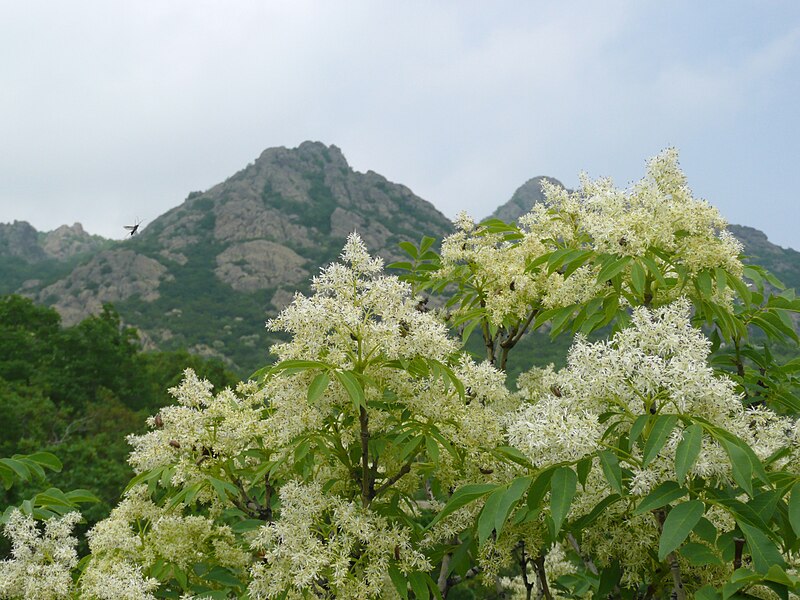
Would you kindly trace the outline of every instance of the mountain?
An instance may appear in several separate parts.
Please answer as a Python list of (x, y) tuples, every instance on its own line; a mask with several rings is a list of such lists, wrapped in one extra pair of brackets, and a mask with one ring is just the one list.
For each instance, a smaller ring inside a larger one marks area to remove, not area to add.
[[(323, 265), (337, 258), (349, 233), (356, 230), (372, 252), (392, 261), (403, 256), (397, 245), (402, 240), (418, 241), (423, 233), (440, 237), (451, 230), (450, 221), (430, 204), (413, 194), (407, 187), (391, 182), (375, 172), (354, 172), (338, 147), (307, 141), (295, 149), (273, 148), (264, 151), (252, 164), (205, 192), (192, 192), (183, 203), (152, 221), (134, 237), (116, 242), (89, 255), (61, 276), (23, 281), (16, 290), (58, 310), (67, 325), (99, 311), (105, 302), (112, 302), (126, 323), (138, 328), (147, 346), (163, 349), (186, 348), (201, 355), (221, 357), (245, 376), (267, 360), (267, 348), (274, 339), (268, 336), (263, 323), (292, 300), (295, 290), (307, 291), (310, 280)], [(15, 223), (12, 247), (33, 267), (45, 256), (66, 255), (80, 246), (63, 232), (57, 238), (52, 231), (41, 244), (32, 244), (36, 231)]]
[(769, 242), (766, 234), (752, 227), (737, 225), (729, 225), (729, 230), (744, 244), (744, 251), (748, 262), (764, 266), (775, 275), (788, 287), (794, 288), (800, 294), (800, 253), (790, 248), (786, 249)]
[(543, 176), (538, 176), (530, 179), (517, 189), (512, 196), (506, 203), (498, 207), (490, 217), (499, 219), (508, 222), (516, 221), (521, 216), (530, 211), (534, 204), (544, 201), (544, 195), (542, 192), (542, 183), (546, 181), (562, 187), (564, 187), (560, 181), (551, 177)]
[[(792, 249), (783, 248), (770, 242), (765, 233), (752, 227), (737, 225), (729, 225), (729, 231), (743, 243), (746, 262), (763, 266), (778, 277), (787, 286), (800, 292), (800, 253)], [(509, 201), (498, 207), (490, 216), (508, 222), (516, 221), (520, 217), (530, 211), (533, 204), (545, 201), (541, 189), (542, 182), (546, 180), (564, 187), (559, 181), (550, 177), (540, 176), (530, 179), (516, 190)]]
[(64, 225), (50, 232), (39, 232), (26, 221), (15, 221), (9, 224), (0, 223), (0, 295), (31, 288), (52, 282), (68, 274), (80, 261), (113, 244), (111, 240), (86, 233), (79, 222), (70, 226)]
[[(397, 244), (404, 240), (418, 241), (423, 234), (441, 238), (453, 230), (450, 222), (429, 203), (413, 194), (408, 188), (371, 171), (364, 173), (353, 171), (339, 148), (309, 141), (296, 148), (268, 148), (252, 164), (205, 192), (192, 192), (181, 204), (153, 220), (135, 236), (118, 242), (88, 235), (79, 224), (42, 233), (23, 221), (0, 225), (0, 293), (20, 293), (57, 309), (68, 326), (100, 311), (104, 302), (112, 302), (126, 324), (137, 327), (145, 347), (165, 350), (186, 349), (196, 354), (221, 358), (242, 376), (267, 362), (269, 345), (280, 337), (265, 330), (264, 322), (291, 301), (296, 290), (308, 292), (309, 282), (322, 265), (336, 259), (350, 231), (358, 231), (371, 251), (392, 262), (402, 256)], [(800, 289), (800, 253), (771, 244), (763, 233), (748, 227), (730, 226), (754, 261), (765, 265), (789, 285)], [(539, 176), (526, 182), (492, 215), (512, 222), (542, 199), (541, 182), (553, 178)]]

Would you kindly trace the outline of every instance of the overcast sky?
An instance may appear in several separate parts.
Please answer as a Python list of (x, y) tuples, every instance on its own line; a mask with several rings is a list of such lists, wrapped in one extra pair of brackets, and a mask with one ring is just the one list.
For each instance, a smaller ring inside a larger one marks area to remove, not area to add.
[(531, 176), (550, 175), (573, 187), (580, 171), (612, 177), (622, 187), (642, 177), (645, 160), (667, 146), (676, 146), (694, 193), (716, 205), (730, 222), (750, 225), (765, 231), (773, 242), (800, 250), (800, 4), (797, 0), (683, 1), (679, 0), (515, 1), (217, 1), (0, 1), (0, 222), (26, 220), (42, 231), (78, 221), (91, 233), (122, 238), (124, 225), (138, 218), (146, 223), (183, 201), (189, 191), (207, 189), (244, 167), (269, 146), (296, 146), (307, 138), (339, 146), (355, 170), (372, 170), (407, 186), (451, 217), (464, 208), (478, 218), (489, 214)]

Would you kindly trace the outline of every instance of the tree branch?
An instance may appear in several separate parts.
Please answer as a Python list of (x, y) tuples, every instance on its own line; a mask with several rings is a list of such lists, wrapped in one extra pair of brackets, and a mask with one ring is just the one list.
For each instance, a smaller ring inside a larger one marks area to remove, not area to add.
[(595, 575), (599, 575), (599, 572), (597, 568), (590, 557), (583, 554), (579, 545), (576, 539), (572, 533), (568, 533), (567, 538), (570, 544), (576, 552), (582, 559), (586, 568)]
[(734, 571), (742, 566), (742, 557), (743, 549), (745, 542), (744, 538), (735, 537), (734, 540), (735, 553), (733, 563)]
[(369, 428), (369, 419), (367, 411), (365, 407), (361, 405), (359, 414), (361, 447), (361, 464), (362, 468), (361, 475), (361, 493), (362, 505), (364, 508), (368, 507), (372, 498), (371, 495), (372, 484), (371, 479), (371, 472), (369, 464), (369, 441), (370, 437)]
[(540, 583), (542, 596), (547, 600), (554, 600), (548, 586), (544, 562), (545, 558), (543, 554), (532, 561)]
[(406, 462), (396, 474), (385, 481), (375, 492), (373, 497), (380, 495), (384, 490), (388, 488), (396, 482), (406, 474), (410, 472), (413, 461), (416, 458), (417, 454), (416, 454)]

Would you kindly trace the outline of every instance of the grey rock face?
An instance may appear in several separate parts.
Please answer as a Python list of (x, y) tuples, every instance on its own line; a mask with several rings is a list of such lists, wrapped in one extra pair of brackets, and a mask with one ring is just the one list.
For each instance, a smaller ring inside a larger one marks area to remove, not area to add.
[(493, 218), (497, 218), (507, 222), (514, 222), (520, 217), (529, 212), (536, 203), (543, 202), (545, 198), (541, 188), (542, 182), (547, 181), (561, 187), (565, 187), (556, 179), (545, 176), (537, 176), (529, 180), (517, 189), (509, 201), (497, 208), (491, 216)]
[(97, 314), (102, 308), (102, 304), (108, 302), (118, 302), (137, 295), (143, 300), (149, 302), (156, 300), (159, 296), (158, 288), (161, 282), (172, 279), (165, 266), (155, 260), (126, 249), (116, 249), (99, 254), (87, 263), (74, 269), (69, 276), (39, 291), (35, 298), (40, 302), (51, 305), (59, 311), (65, 324), (73, 324), (92, 314)]
[(0, 223), (0, 256), (8, 256), (20, 258), (30, 262), (40, 261), (44, 259), (48, 256), (39, 244), (38, 235), (37, 230), (25, 221), (14, 221), (12, 224), (6, 224)]
[(238, 291), (250, 292), (279, 285), (295, 285), (304, 281), (309, 277), (309, 272), (304, 266), (308, 261), (289, 248), (266, 240), (254, 240), (231, 246), (216, 257), (217, 267), (214, 272), (217, 277)]
[(56, 229), (45, 234), (41, 244), (44, 251), (48, 256), (61, 260), (94, 251), (106, 245), (108, 241), (101, 237), (88, 234), (78, 222), (71, 226), (63, 225)]

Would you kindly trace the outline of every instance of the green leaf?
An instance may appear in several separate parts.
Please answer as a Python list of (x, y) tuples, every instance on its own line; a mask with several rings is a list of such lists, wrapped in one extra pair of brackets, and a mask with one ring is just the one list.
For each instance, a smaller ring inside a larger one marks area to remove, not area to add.
[(229, 569), (219, 566), (214, 566), (209, 572), (203, 575), (203, 579), (231, 587), (240, 587), (242, 583)]
[(90, 491), (83, 489), (75, 489), (66, 493), (65, 496), (71, 503), (93, 503), (100, 502), (100, 499)]
[(409, 581), (416, 600), (428, 600), (430, 596), (426, 579), (423, 573), (417, 572), (413, 572), (408, 574)]
[(707, 519), (704, 517), (698, 521), (697, 525), (693, 528), (693, 532), (702, 540), (714, 544), (716, 543), (718, 533), (715, 526)]
[(556, 467), (550, 467), (539, 473), (529, 488), (528, 493), (527, 504), (530, 510), (538, 509), (540, 504), (550, 485), (550, 482), (555, 471)]
[(650, 492), (639, 504), (632, 514), (636, 515), (660, 508), (686, 495), (687, 490), (681, 487), (677, 482), (671, 481), (666, 481)]
[(777, 564), (773, 564), (768, 570), (764, 578), (767, 580), (792, 587), (799, 585), (794, 581), (793, 581), (781, 566)]
[(785, 568), (786, 564), (782, 554), (772, 541), (759, 529), (741, 521), (736, 522), (744, 534), (747, 541), (748, 546), (756, 571), (762, 574), (766, 573), (772, 565), (778, 565)]
[(642, 468), (646, 467), (657, 455), (665, 443), (677, 423), (677, 415), (659, 415), (655, 420), (649, 436), (643, 450)]
[(631, 268), (631, 282), (633, 287), (633, 291), (639, 296), (643, 295), (645, 286), (646, 276), (645, 271), (640, 262), (634, 261)]
[(303, 370), (313, 368), (327, 368), (330, 366), (323, 362), (319, 361), (299, 359), (290, 359), (279, 362), (271, 367), (273, 371), (278, 372), (288, 370)]
[(750, 459), (746, 452), (739, 446), (727, 440), (722, 440), (721, 442), (730, 459), (733, 473), (734, 481), (751, 496), (753, 493), (752, 482), (753, 471)]
[(665, 287), (666, 283), (661, 270), (658, 266), (654, 259), (648, 256), (644, 256), (639, 259), (647, 266), (648, 271), (658, 283), (660, 286)]
[(62, 463), (54, 454), (47, 452), (38, 452), (26, 456), (27, 459), (52, 470), (59, 473), (62, 469)]
[(800, 536), (800, 481), (792, 487), (791, 494), (788, 504), (788, 515), (790, 524), (796, 535)]
[(419, 247), (419, 253), (424, 254), (428, 251), (436, 240), (435, 238), (426, 235), (422, 237)]
[(560, 333), (568, 323), (568, 321), (573, 315), (576, 305), (572, 305), (558, 309), (551, 321), (551, 338), (553, 338)]
[(23, 463), (21, 461), (9, 458), (0, 458), (0, 465), (4, 465), (14, 472), (21, 480), (28, 480), (31, 474), (29, 468)]
[(402, 241), (397, 245), (401, 248), (412, 258), (415, 259), (418, 257), (418, 251), (416, 246), (412, 242), (406, 241)]
[(435, 516), (426, 529), (429, 529), (438, 522), (456, 510), (496, 490), (500, 487), (496, 484), (470, 484), (460, 488), (452, 495), (450, 499), (441, 511)]
[(724, 269), (720, 267), (715, 267), (715, 276), (716, 284), (717, 288), (720, 293), (724, 291), (726, 287), (727, 273)]
[(528, 468), (532, 468), (530, 459), (517, 449), (509, 446), (499, 446), (493, 449), (492, 454), (504, 458)]
[(758, 574), (746, 568), (738, 568), (730, 577), (729, 582), (724, 584), (722, 588), (722, 593), (723, 599), (733, 598), (735, 600), (752, 598), (753, 596), (736, 594), (740, 589), (750, 584), (753, 584), (761, 581), (762, 577)]
[(501, 488), (493, 492), (487, 499), (479, 516), (477, 525), (478, 539), (479, 546), (482, 546), (489, 537), (494, 529), (502, 499), (506, 491), (505, 489)]
[(249, 375), (246, 380), (249, 381), (259, 381), (271, 373), (272, 369), (272, 365), (268, 365), (258, 369)]
[(186, 572), (177, 565), (173, 564), (171, 567), (173, 576), (179, 584), (184, 591), (188, 586), (188, 576)]
[(394, 262), (390, 264), (386, 265), (386, 268), (391, 269), (396, 269), (409, 271), (413, 271), (413, 263), (406, 261), (397, 261), (399, 262)]
[(329, 377), (327, 372), (320, 372), (313, 380), (308, 389), (307, 399), (310, 404), (315, 404), (323, 395), (329, 383)]
[(696, 282), (696, 286), (698, 291), (703, 297), (709, 299), (712, 295), (713, 285), (711, 276), (708, 270), (703, 270), (697, 275)]
[(596, 521), (605, 511), (609, 506), (622, 499), (619, 494), (611, 493), (594, 506), (591, 512), (580, 517), (574, 521), (573, 525), (576, 530), (582, 530), (584, 529)]
[(558, 533), (564, 520), (568, 513), (577, 488), (577, 475), (571, 468), (565, 467), (559, 467), (553, 474), (551, 481), (551, 515), (555, 526), (554, 531)]
[(683, 433), (682, 439), (676, 448), (675, 461), (676, 474), (679, 482), (684, 482), (686, 475), (694, 464), (699, 454), (702, 444), (703, 430), (701, 426), (695, 423), (686, 428)]
[(75, 504), (69, 500), (61, 490), (54, 488), (50, 488), (44, 492), (37, 494), (34, 499), (35, 505), (40, 506), (55, 507), (62, 506), (71, 507)]
[(170, 467), (162, 466), (149, 471), (145, 471), (135, 476), (126, 486), (123, 492), (123, 495), (138, 484), (158, 479), (162, 476), (163, 472)]
[(752, 294), (749, 288), (742, 280), (735, 276), (727, 272), (727, 281), (729, 285), (735, 289), (744, 302), (747, 307), (752, 303)]
[(245, 519), (235, 523), (231, 525), (231, 529), (236, 533), (241, 534), (252, 531), (256, 530), (265, 525), (265, 521), (258, 519)]
[(592, 597), (599, 598), (606, 598), (612, 595), (613, 590), (619, 583), (622, 573), (619, 563), (615, 562), (603, 569), (600, 574), (599, 585), (596, 594)]
[(592, 467), (593, 461), (592, 457), (590, 456), (580, 460), (576, 464), (576, 469), (579, 483), (585, 488), (586, 482)]
[(604, 450), (598, 454), (600, 460), (602, 469), (607, 480), (614, 491), (620, 495), (624, 494), (622, 483), (622, 473), (617, 456), (611, 450)]
[(704, 544), (695, 542), (689, 542), (680, 549), (680, 554), (686, 558), (689, 563), (694, 566), (715, 565), (723, 565), (722, 561), (719, 556)]
[(348, 371), (333, 370), (334, 373), (337, 379), (345, 389), (353, 404), (354, 409), (357, 413), (361, 407), (366, 407), (365, 395), (362, 386), (354, 374)]
[(645, 427), (652, 417), (649, 413), (638, 416), (631, 428), (629, 434), (629, 439), (632, 447), (638, 439)]
[(440, 456), (439, 449), (438, 445), (433, 437), (426, 436), (425, 441), (426, 449), (428, 456), (434, 464), (438, 464)]
[(400, 452), (400, 460), (404, 461), (416, 451), (423, 442), (425, 442), (426, 438), (423, 434), (418, 434), (406, 442)]
[(597, 279), (597, 283), (603, 283), (611, 279), (622, 271), (632, 259), (629, 255), (624, 257), (606, 262), (605, 264), (598, 274)]
[(510, 513), (525, 493), (532, 482), (532, 477), (520, 477), (513, 480), (503, 494), (496, 513), (494, 528), (498, 536), (499, 536)]
[(388, 573), (395, 588), (398, 593), (404, 600), (408, 600), (408, 583), (406, 578), (398, 568), (392, 565), (388, 569)]
[(239, 495), (239, 490), (233, 484), (208, 475), (206, 477), (222, 502), (227, 502), (229, 497), (235, 497)]
[(711, 585), (706, 585), (696, 591), (694, 596), (695, 600), (722, 600), (721, 594)]
[(669, 512), (663, 525), (662, 532), (659, 542), (658, 559), (663, 562), (667, 555), (676, 549), (683, 543), (704, 513), (705, 506), (701, 500), (691, 500), (676, 506)]

